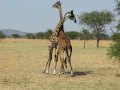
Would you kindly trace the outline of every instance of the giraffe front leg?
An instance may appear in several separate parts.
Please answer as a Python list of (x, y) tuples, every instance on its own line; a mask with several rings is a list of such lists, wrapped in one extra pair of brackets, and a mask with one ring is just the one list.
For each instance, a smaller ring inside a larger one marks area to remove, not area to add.
[[(51, 64), (52, 57), (53, 47), (52, 49), (49, 45), (48, 47), (49, 57), (44, 70), (43, 73), (46, 73), (44, 72), (49, 73), (50, 64)], [(48, 67), (48, 68), (47, 69), (47, 67)]]

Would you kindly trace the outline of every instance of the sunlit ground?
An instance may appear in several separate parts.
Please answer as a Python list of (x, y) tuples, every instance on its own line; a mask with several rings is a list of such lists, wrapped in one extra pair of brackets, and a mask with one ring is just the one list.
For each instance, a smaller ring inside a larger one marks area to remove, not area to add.
[[(48, 41), (46, 40), (38, 40), (18, 39), (4, 39), (0, 45), (0, 90), (120, 90), (120, 78), (119, 73), (120, 73), (119, 69), (119, 65), (115, 62), (111, 61), (106, 55), (107, 51), (107, 49), (110, 45), (113, 42), (109, 41), (100, 41), (100, 47), (98, 50), (96, 47), (96, 41), (94, 40), (86, 41), (86, 49), (83, 49), (83, 41), (79, 40), (73, 40), (71, 41), (73, 48), (72, 60), (72, 64), (74, 71), (75, 76), (71, 77), (68, 72), (70, 71), (69, 64), (67, 69), (66, 70), (67, 73), (59, 77), (58, 75), (52, 75), (53, 71), (54, 63), (54, 58), (53, 58), (50, 70), (50, 74), (46, 74), (42, 73), (43, 70), (48, 58), (48, 48), (47, 50)], [(57, 70), (57, 74), (58, 74), (60, 66), (60, 62), (59, 60)]]

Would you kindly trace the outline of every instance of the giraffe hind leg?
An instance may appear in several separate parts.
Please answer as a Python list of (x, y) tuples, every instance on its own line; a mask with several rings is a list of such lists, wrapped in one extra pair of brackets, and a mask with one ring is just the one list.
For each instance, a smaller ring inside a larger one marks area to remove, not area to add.
[(71, 60), (69, 56), (68, 58), (68, 62), (70, 66), (71, 72), (71, 76), (73, 76), (74, 75), (73, 70), (71, 63)]
[(46, 69), (50, 60), (48, 58), (48, 60), (45, 66), (43, 73), (47, 72), (46, 71)]

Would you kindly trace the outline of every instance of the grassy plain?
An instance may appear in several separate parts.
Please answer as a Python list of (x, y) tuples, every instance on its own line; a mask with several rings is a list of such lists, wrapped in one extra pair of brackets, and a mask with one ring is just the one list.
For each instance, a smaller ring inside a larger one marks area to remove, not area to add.
[[(50, 70), (50, 74), (43, 74), (42, 72), (48, 58), (48, 52), (47, 48), (48, 42), (47, 40), (38, 40), (18, 39), (4, 39), (0, 45), (0, 90), (120, 90), (120, 77), (118, 73), (119, 68), (117, 63), (113, 62), (106, 56), (107, 50), (107, 49), (110, 45), (111, 41), (100, 41), (100, 47), (98, 50), (96, 47), (96, 42), (95, 40), (91, 40), (86, 42), (86, 49), (83, 49), (83, 41), (76, 40), (72, 40), (71, 42), (73, 47), (72, 62), (73, 68), (75, 72), (75, 76), (73, 77), (72, 77), (67, 73), (59, 77), (58, 75), (52, 75), (54, 63), (54, 60), (52, 60), (51, 68)], [(58, 62), (57, 73), (58, 73), (60, 65), (60, 62)], [(66, 71), (67, 72), (71, 71), (70, 70), (68, 65), (68, 67)]]

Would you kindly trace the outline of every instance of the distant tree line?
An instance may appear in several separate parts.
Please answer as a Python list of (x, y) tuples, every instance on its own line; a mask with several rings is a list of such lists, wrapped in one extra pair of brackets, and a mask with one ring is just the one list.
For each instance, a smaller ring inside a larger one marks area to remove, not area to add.
[(1, 40), (5, 38), (6, 37), (4, 33), (1, 31), (0, 32), (0, 43), (1, 41)]
[[(32, 33), (28, 33), (24, 36), (20, 36), (19, 34), (13, 34), (10, 36), (9, 37), (5, 36), (5, 34), (1, 32), (0, 33), (0, 39), (7, 37), (8, 38), (20, 38), (35, 39), (49, 39), (51, 35), (53, 32), (54, 31), (50, 29), (45, 32)], [(75, 31), (69, 31), (65, 32), (67, 36), (68, 37), (73, 40), (78, 39), (83, 40), (86, 39), (84, 40), (89, 40), (96, 39), (95, 34), (96, 33), (92, 32), (90, 34), (89, 30), (87, 30), (83, 29), (83, 30), (79, 32)], [(111, 38), (106, 34), (102, 33), (104, 34), (101, 34), (101, 40), (106, 40)]]

